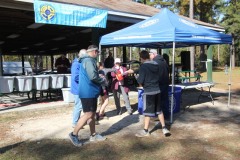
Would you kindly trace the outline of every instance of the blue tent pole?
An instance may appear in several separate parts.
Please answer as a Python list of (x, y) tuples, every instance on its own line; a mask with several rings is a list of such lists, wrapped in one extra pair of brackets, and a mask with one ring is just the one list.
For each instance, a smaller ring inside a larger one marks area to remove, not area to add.
[(172, 62), (172, 84), (171, 99), (171, 114), (170, 123), (173, 123), (173, 109), (174, 95), (174, 86), (175, 74), (174, 76), (175, 70), (175, 42), (173, 42), (173, 47)]

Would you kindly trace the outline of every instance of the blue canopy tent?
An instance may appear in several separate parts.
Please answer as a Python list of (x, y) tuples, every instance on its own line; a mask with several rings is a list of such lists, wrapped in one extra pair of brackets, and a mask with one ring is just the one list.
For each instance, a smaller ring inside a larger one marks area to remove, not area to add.
[[(201, 45), (222, 44), (232, 44), (232, 36), (213, 31), (191, 22), (186, 20), (179, 16), (164, 8), (157, 14), (145, 20), (124, 29), (102, 36), (100, 42), (100, 46), (131, 46), (135, 47), (158, 48), (173, 48), (172, 61), (172, 94), (174, 91), (174, 77), (175, 49), (177, 47), (184, 47)], [(173, 103), (171, 104), (171, 123), (173, 116)], [(173, 102), (173, 95), (172, 97), (172, 102)]]

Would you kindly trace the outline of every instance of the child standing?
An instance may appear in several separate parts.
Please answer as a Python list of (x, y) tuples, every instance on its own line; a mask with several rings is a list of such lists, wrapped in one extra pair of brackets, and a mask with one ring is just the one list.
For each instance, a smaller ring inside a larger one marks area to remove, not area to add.
[[(98, 121), (106, 116), (105, 113), (105, 109), (109, 102), (109, 91), (107, 86), (108, 86), (107, 82), (106, 84), (102, 85), (100, 89), (101, 102), (101, 106), (99, 110), (100, 111), (96, 113), (96, 120)], [(106, 76), (108, 72), (114, 72), (117, 70), (110, 68), (104, 68), (103, 64), (102, 62), (98, 62), (97, 65), (99, 70), (98, 72), (100, 77), (105, 78), (106, 80)]]

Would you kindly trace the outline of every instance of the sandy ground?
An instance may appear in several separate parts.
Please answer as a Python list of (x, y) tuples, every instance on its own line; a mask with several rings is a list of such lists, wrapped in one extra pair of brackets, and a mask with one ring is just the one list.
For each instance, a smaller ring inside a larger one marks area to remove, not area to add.
[[(235, 115), (239, 115), (240, 108), (236, 100), (231, 100), (235, 103), (229, 107), (227, 107), (226, 95), (222, 96), (215, 96), (214, 106), (210, 99), (206, 97), (201, 100), (205, 103), (194, 104), (197, 103), (197, 94), (190, 92), (183, 95), (180, 113), (174, 114), (174, 122), (171, 128), (189, 128), (189, 129), (199, 127), (208, 129), (209, 127), (211, 130), (214, 125), (208, 125), (212, 122), (219, 122), (215, 124), (217, 125), (221, 122), (227, 122), (227, 119), (224, 120), (224, 118), (232, 118), (232, 120)], [(47, 138), (58, 138), (63, 139), (68, 138), (68, 133), (72, 131), (71, 121), (72, 115), (72, 105), (68, 105), (70, 106), (65, 106), (66, 110), (60, 113), (55, 114), (51, 113), (51, 116), (47, 115), (42, 115), (38, 117), (28, 117), (23, 121), (18, 121), (15, 123), (10, 125), (10, 134), (23, 140), (33, 140)], [(111, 136), (127, 132), (131, 133), (135, 131), (142, 126), (141, 117), (136, 110), (133, 115), (129, 116), (126, 112), (119, 116), (115, 115), (115, 110), (112, 98), (110, 100), (110, 104), (107, 109), (108, 119), (104, 119), (100, 121), (100, 125), (97, 125), (98, 132), (110, 133), (114, 132)], [(88, 126), (85, 126), (83, 130), (80, 133), (81, 136), (87, 138), (89, 134)], [(136, 95), (131, 95), (131, 104), (136, 106)], [(232, 127), (238, 129), (239, 127), (239, 123), (235, 124), (232, 124)], [(200, 123), (207, 124), (202, 126), (201, 127)], [(190, 95), (192, 98), (188, 99)]]
[[(240, 133), (240, 105), (239, 96), (234, 94), (231, 96), (233, 97), (231, 106), (227, 106), (227, 93), (217, 90), (213, 90), (214, 105), (208, 97), (201, 98), (199, 104), (197, 100), (199, 92), (194, 91), (186, 92), (182, 95), (181, 106), (181, 111), (174, 115), (174, 123), (170, 126), (168, 121), (167, 123), (172, 134), (170, 139), (175, 140), (188, 139), (186, 138), (194, 139), (198, 139), (205, 142), (212, 141), (215, 139), (225, 139), (227, 138), (232, 139), (235, 137), (239, 137)], [(57, 108), (55, 109), (61, 111), (56, 113), (52, 112), (48, 114), (40, 114), (39, 116), (31, 117), (26, 117), (18, 121), (14, 121), (14, 123), (7, 124), (8, 126), (1, 124), (1, 139), (0, 146), (4, 146), (23, 141), (35, 141), (43, 139), (68, 139), (68, 135), (73, 129), (71, 125), (72, 111), (72, 105), (68, 105)], [(110, 104), (108, 107), (106, 113), (109, 119), (104, 119), (100, 121), (100, 125), (96, 126), (97, 131), (110, 139), (130, 134), (134, 135), (143, 126), (142, 117), (138, 113), (135, 109), (134, 114), (130, 116), (126, 112), (121, 115), (115, 115), (115, 107), (113, 104), (113, 99), (110, 99)], [(151, 136), (165, 138), (162, 134), (160, 129), (155, 130), (154, 127), (158, 126), (158, 122), (152, 119), (150, 129), (153, 129)], [(85, 126), (79, 133), (79, 137), (83, 139), (89, 139), (89, 127)], [(136, 94), (130, 97), (131, 104), (136, 108), (137, 98)], [(215, 152), (217, 148), (212, 148), (207, 145), (203, 146), (207, 152)], [(225, 151), (219, 150), (227, 159), (235, 159), (228, 153), (222, 153)], [(229, 141), (230, 145), (234, 145), (240, 149), (240, 143), (234, 144), (234, 141)], [(235, 142), (239, 142), (239, 138), (238, 140)], [(12, 136), (5, 136), (10, 135)]]

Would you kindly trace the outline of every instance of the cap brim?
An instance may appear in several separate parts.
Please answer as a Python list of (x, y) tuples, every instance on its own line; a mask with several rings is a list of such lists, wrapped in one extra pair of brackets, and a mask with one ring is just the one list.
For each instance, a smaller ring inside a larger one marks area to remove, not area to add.
[(92, 49), (88, 49), (87, 52), (89, 52), (97, 50), (99, 52), (101, 52), (97, 49), (99, 48), (90, 48)]

